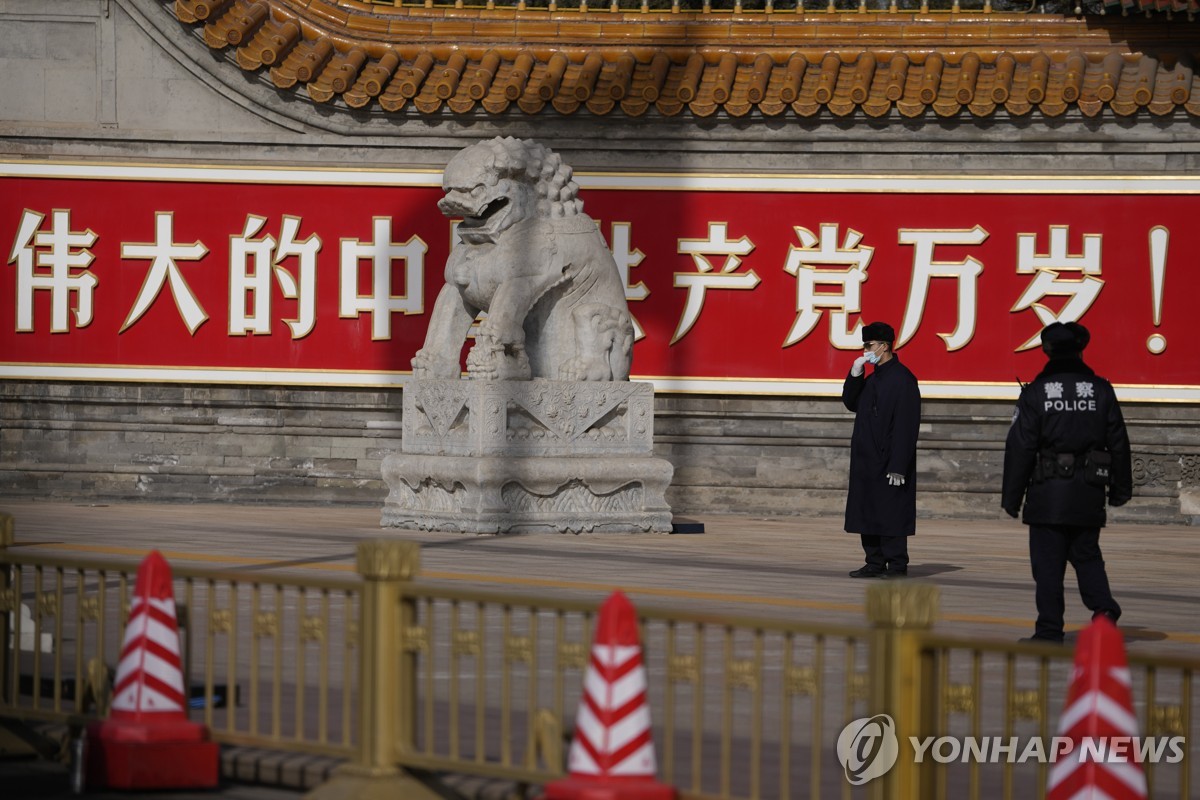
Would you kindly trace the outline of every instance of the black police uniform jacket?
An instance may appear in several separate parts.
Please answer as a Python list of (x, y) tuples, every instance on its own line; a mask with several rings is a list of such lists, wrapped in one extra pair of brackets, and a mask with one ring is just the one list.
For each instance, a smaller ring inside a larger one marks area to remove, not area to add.
[[(916, 377), (894, 354), (889, 361), (876, 367), (871, 375), (847, 376), (843, 387), (842, 400), (847, 409), (856, 413), (851, 442), (850, 474), (845, 519), (845, 530), (852, 533), (883, 536), (907, 536), (915, 534), (916, 447), (919, 430), (921, 398)], [(887, 473), (897, 473), (906, 477), (903, 486), (891, 486), (887, 479)]]
[[(1111, 384), (1097, 375), (1078, 357), (1050, 359), (1041, 373), (1021, 391), (1006, 442), (1002, 490), (1002, 507), (1015, 518), (1024, 498), (1023, 523), (1034, 525), (1067, 525), (1093, 528), (1104, 526), (1106, 519), (1105, 502), (1106, 488), (1088, 475), (1087, 462), (1090, 452), (1107, 452), (1111, 459), (1108, 504), (1120, 506), (1132, 497), (1132, 482), (1130, 444), (1124, 420)], [(1060, 454), (1069, 454), (1062, 469), (1053, 468)]]

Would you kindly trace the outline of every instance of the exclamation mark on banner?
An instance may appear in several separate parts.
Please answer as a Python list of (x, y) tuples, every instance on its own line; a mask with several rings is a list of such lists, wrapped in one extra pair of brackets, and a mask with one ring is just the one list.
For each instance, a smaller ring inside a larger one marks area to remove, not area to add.
[[(1149, 232), (1153, 323), (1156, 328), (1161, 325), (1163, 291), (1165, 278), (1166, 258), (1170, 232), (1164, 227), (1156, 226)], [(1165, 351), (1167, 344), (1165, 337), (1159, 333), (1155, 333), (1147, 338), (1146, 346), (1151, 353), (1157, 355)]]

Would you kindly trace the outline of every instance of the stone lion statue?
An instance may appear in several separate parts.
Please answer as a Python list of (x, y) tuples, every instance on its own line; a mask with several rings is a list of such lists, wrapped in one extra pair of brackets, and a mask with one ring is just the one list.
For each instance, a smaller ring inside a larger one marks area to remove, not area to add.
[(483, 380), (524, 380), (538, 378), (573, 381), (628, 380), (632, 355), (633, 330), (619, 270), (594, 220), (583, 213), (572, 171), (556, 153), (533, 141), (499, 137), (464, 148), (451, 159), (443, 174), (444, 197), (437, 206), (448, 218), (461, 217), (457, 241), (445, 266), (445, 284), (436, 300), (425, 342), (412, 361), (415, 378), (456, 379), (461, 375), (460, 354), (468, 333), (480, 310), (487, 312), (467, 359), (467, 377)]

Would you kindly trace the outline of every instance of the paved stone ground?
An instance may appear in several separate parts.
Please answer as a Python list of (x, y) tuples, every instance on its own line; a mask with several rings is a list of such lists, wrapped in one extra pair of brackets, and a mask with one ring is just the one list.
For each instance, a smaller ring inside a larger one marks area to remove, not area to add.
[[(763, 518), (729, 515), (700, 517), (705, 533), (668, 535), (590, 535), (532, 534), (489, 537), (379, 529), (377, 508), (287, 508), (258, 506), (7, 502), (0, 509), (15, 516), (17, 547), (137, 556), (156, 548), (170, 559), (246, 570), (353, 571), (355, 544), (373, 538), (398, 538), (422, 543), (422, 575), (440, 581), (601, 599), (611, 588), (623, 588), (636, 603), (804, 618), (834, 623), (861, 624), (865, 584), (846, 575), (862, 562), (858, 539), (842, 532), (839, 518)], [(995, 521), (919, 520), (917, 536), (910, 541), (910, 578), (940, 586), (943, 608), (937, 631), (1009, 641), (1032, 632), (1033, 586), (1028, 564), (1026, 527), (998, 513)], [(1200, 658), (1200, 548), (1195, 527), (1122, 525), (1106, 528), (1101, 540), (1113, 589), (1125, 612), (1120, 624), (1131, 652)], [(49, 767), (0, 761), (0, 781), (23, 787), (14, 797), (56, 797), (65, 793), (65, 776)], [(263, 800), (297, 796), (294, 792), (231, 783), (219, 796)], [(1077, 629), (1089, 620), (1067, 570), (1067, 628)]]
[[(846, 577), (862, 560), (858, 540), (842, 531), (840, 518), (709, 516), (694, 518), (705, 526), (703, 535), (525, 534), (499, 537), (405, 531), (379, 528), (377, 508), (287, 508), (266, 506), (7, 502), (0, 509), (15, 516), (17, 547), (137, 556), (156, 548), (170, 559), (255, 571), (271, 569), (353, 571), (355, 545), (362, 540), (391, 537), (422, 543), (422, 575), (437, 580), (602, 598), (611, 588), (623, 588), (635, 602), (666, 606), (672, 603), (851, 624), (863, 622), (864, 582)], [(939, 586), (943, 602), (938, 631), (1010, 640), (1032, 632), (1033, 586), (1028, 563), (1027, 528), (998, 512), (996, 521), (919, 520), (917, 536), (910, 540), (910, 578)], [(1125, 610), (1120, 625), (1136, 651), (1200, 655), (1200, 528), (1124, 524), (1107, 527), (1101, 537), (1114, 594)], [(1088, 621), (1069, 568), (1066, 580), (1068, 628), (1078, 628)]]

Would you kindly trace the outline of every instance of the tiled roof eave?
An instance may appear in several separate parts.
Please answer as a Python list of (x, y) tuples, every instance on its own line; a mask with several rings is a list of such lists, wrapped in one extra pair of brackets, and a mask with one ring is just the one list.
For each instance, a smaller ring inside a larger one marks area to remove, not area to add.
[(304, 95), (314, 103), (399, 114), (576, 114), (643, 116), (647, 114), (744, 117), (781, 115), (850, 117), (860, 112), (870, 118), (992, 116), (999, 108), (1016, 117), (1037, 112), (1047, 117), (1151, 114), (1200, 116), (1200, 91), (1191, 64), (1197, 40), (1187, 27), (1136, 20), (1099, 26), (1068, 18), (994, 14), (923, 16), (912, 14), (745, 15), (517, 12), (513, 10), (384, 8), (306, 0), (176, 0), (172, 8), (180, 22), (197, 32), (209, 48), (227, 52), (242, 70), (264, 74), (277, 89)]

